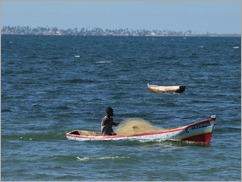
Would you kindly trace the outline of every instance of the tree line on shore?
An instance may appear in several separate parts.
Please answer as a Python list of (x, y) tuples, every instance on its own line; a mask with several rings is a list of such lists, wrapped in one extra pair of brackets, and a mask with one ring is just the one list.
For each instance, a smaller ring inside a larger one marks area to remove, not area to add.
[[(95, 28), (91, 29), (85, 28), (78, 29), (76, 28), (60, 29), (56, 27), (40, 27), (32, 28), (28, 26), (3, 26), (1, 30), (1, 34), (14, 35), (66, 35), (79, 36), (77, 35), (84, 36), (190, 36), (199, 35), (199, 34), (195, 34), (191, 31), (193, 30), (181, 31), (177, 31), (165, 29), (166, 30), (149, 30), (141, 29), (143, 30), (122, 29), (107, 29)], [(205, 34), (200, 34), (201, 35), (205, 35), (209, 36), (214, 34), (207, 33)]]
[(70, 29), (72, 28), (66, 29), (59, 29), (56, 27), (40, 27), (32, 28), (28, 26), (13, 26), (15, 27), (9, 26), (3, 26), (1, 32), (2, 34), (6, 34), (25, 35), (80, 35), (85, 36), (89, 35), (96, 36), (144, 36), (152, 36), (173, 35), (187, 35), (192, 33), (191, 29), (185, 32), (179, 31), (165, 30), (159, 31), (161, 30), (148, 30), (142, 29), (144, 30), (116, 29), (108, 29), (94, 28), (92, 29), (82, 28), (79, 30), (76, 28)]

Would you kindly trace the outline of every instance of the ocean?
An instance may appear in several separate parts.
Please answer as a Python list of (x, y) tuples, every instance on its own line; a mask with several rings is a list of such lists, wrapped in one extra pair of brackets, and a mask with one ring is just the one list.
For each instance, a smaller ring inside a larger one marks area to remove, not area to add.
[[(66, 181), (93, 180), (100, 181), (212, 181), (241, 181), (241, 37), (119, 37), (85, 36), (58, 36), (2, 35), (1, 40), (1, 168), (1, 180)], [(99, 132), (101, 121), (105, 114), (105, 109), (108, 105), (114, 109), (114, 121), (118, 122), (133, 118), (137, 118), (148, 121), (155, 126), (165, 128), (172, 128), (188, 124), (208, 118), (212, 115), (217, 114), (211, 144), (207, 146), (172, 142), (112, 141), (90, 141), (82, 142), (66, 140), (65, 132), (77, 129), (89, 130)], [(186, 89), (183, 94), (153, 93), (149, 92), (146, 83), (160, 85), (185, 85)]]

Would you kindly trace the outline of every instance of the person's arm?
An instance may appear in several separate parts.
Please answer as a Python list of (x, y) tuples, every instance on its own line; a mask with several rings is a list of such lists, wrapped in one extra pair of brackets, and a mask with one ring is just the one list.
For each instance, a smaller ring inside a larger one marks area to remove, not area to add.
[(120, 122), (115, 123), (117, 122), (113, 122), (113, 125), (116, 126), (120, 124)]

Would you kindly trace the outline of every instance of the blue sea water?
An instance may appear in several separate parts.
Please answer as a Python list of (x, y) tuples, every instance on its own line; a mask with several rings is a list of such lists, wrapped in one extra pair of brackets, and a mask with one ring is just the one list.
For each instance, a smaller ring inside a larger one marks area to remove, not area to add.
[[(93, 37), (71, 36), (32, 36), (2, 35), (1, 50), (1, 157), (1, 180), (55, 180), (67, 181), (76, 180), (105, 180), (180, 181), (241, 180), (241, 37)], [(171, 128), (202, 120), (216, 113), (217, 117), (210, 146), (193, 145), (170, 142), (108, 141), (84, 142), (70, 141), (65, 138), (65, 133), (75, 129), (82, 129), (96, 131), (100, 131), (100, 124), (107, 106), (114, 107), (114, 121), (123, 121), (130, 118), (139, 118), (149, 121), (155, 126), (167, 128)], [(162, 94), (150, 93), (147, 88), (147, 83), (161, 85), (185, 85), (186, 89), (183, 94)]]

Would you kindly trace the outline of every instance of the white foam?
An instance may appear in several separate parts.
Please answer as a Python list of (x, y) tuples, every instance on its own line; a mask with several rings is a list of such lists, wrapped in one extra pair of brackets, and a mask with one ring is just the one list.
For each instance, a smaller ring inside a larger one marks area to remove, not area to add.
[(102, 64), (110, 64), (112, 62), (110, 61), (98, 61), (95, 63)]
[(93, 158), (85, 157), (81, 157), (77, 156), (76, 158), (81, 161), (96, 160), (106, 160), (121, 159), (126, 159), (131, 157), (128, 156), (113, 156), (101, 157)]
[(101, 157), (96, 159), (103, 160), (107, 160), (112, 159), (110, 160), (115, 159), (120, 159), (131, 158), (127, 156), (115, 156), (111, 157), (107, 156), (109, 157)]
[(81, 157), (77, 156), (77, 159), (81, 161), (86, 161), (91, 159), (88, 157)]

